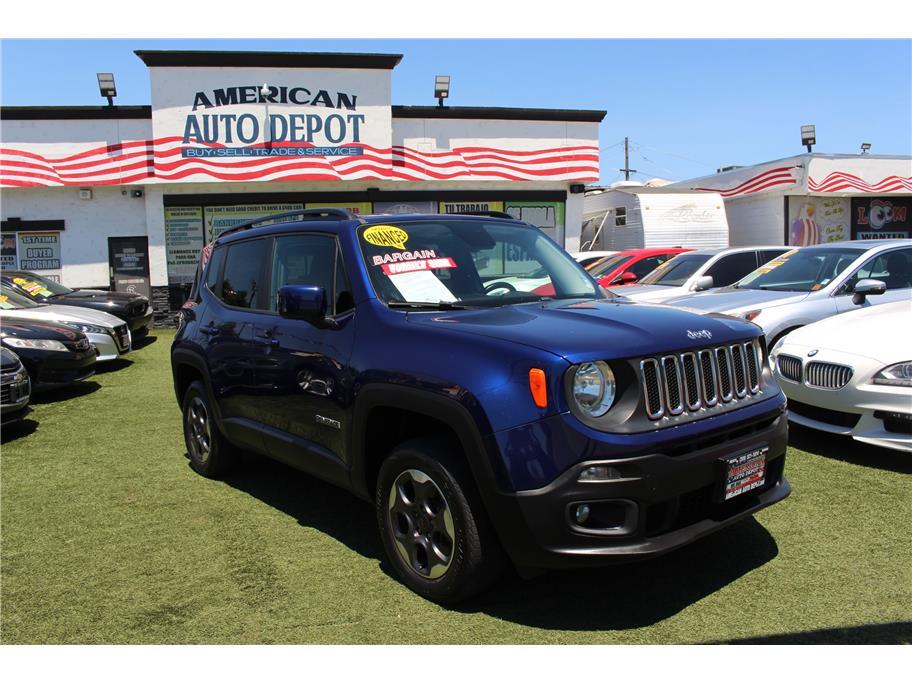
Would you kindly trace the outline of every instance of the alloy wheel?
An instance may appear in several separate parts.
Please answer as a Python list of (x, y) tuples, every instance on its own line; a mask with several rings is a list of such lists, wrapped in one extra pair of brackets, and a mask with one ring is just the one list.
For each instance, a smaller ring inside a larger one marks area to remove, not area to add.
[(428, 475), (418, 469), (409, 469), (400, 473), (390, 488), (388, 500), (388, 520), (397, 549), (405, 562), (417, 573), (425, 578), (436, 579), (444, 575), (451, 565), (455, 546), (455, 532), (452, 514), (446, 499), (440, 489)]
[(188, 406), (186, 418), (186, 423), (189, 437), (188, 441), (193, 454), (202, 464), (208, 460), (211, 450), (211, 435), (208, 414), (205, 404), (198, 396), (194, 396)]

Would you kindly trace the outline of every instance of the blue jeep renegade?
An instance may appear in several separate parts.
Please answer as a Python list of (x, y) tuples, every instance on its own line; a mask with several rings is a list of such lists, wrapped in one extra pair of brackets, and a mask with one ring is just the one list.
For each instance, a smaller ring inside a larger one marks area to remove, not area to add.
[[(205, 252), (196, 286), (184, 308), (172, 352), (173, 377), (192, 468), (210, 478), (227, 472), (241, 449), (271, 457), (345, 488), (375, 505), (377, 522), (389, 562), (409, 588), (435, 601), (452, 602), (484, 590), (510, 560), (520, 568), (565, 567), (653, 557), (681, 546), (785, 498), (791, 490), (783, 475), (787, 435), (786, 400), (769, 372), (766, 345), (758, 327), (738, 319), (628, 301), (603, 291), (569, 255), (533, 226), (515, 220), (478, 215), (355, 216), (339, 209), (313, 209), (244, 224), (219, 237)], [(552, 284), (553, 296), (531, 293), (543, 284)]]

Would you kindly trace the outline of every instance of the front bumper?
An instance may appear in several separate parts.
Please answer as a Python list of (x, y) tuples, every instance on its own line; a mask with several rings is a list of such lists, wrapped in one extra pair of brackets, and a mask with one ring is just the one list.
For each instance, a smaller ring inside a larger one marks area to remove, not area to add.
[(145, 313), (128, 319), (127, 322), (131, 332), (132, 338), (136, 339), (144, 337), (148, 333), (152, 326), (154, 312), (150, 303)]
[[(544, 488), (513, 493), (498, 493), (489, 510), (501, 540), (514, 562), (523, 567), (546, 568), (599, 565), (650, 558), (666, 553), (731, 524), (787, 497), (791, 489), (784, 475), (788, 422), (781, 401), (773, 411), (697, 441), (697, 448), (688, 452), (672, 449), (633, 456), (590, 459), (575, 464)], [(768, 447), (765, 485), (726, 502), (718, 501), (717, 494), (721, 482), (719, 458), (747, 452), (763, 447)], [(625, 521), (610, 532), (579, 528), (571, 519), (571, 506), (583, 502), (623, 508)], [(578, 482), (580, 471), (596, 464), (612, 467), (618, 478), (595, 482)]]
[(859, 442), (912, 453), (912, 389), (866, 383), (857, 385), (851, 383), (839, 390), (826, 390), (784, 380), (780, 382), (790, 401), (789, 421), (806, 427), (831, 433), (849, 436)]
[(81, 352), (59, 353), (48, 351), (40, 358), (33, 356), (29, 361), (29, 371), (32, 383), (32, 391), (37, 392), (69, 385), (76, 382), (82, 381), (94, 375), (96, 360), (94, 349)]
[(97, 362), (105, 362), (114, 360), (131, 349), (131, 339), (127, 331), (126, 341), (121, 340), (119, 341), (107, 334), (103, 334), (87, 333), (87, 338), (97, 351)]
[(0, 379), (0, 423), (5, 425), (23, 420), (32, 409), (28, 407), (31, 391), (31, 383), (28, 375), (23, 369), (19, 372), (3, 375)]

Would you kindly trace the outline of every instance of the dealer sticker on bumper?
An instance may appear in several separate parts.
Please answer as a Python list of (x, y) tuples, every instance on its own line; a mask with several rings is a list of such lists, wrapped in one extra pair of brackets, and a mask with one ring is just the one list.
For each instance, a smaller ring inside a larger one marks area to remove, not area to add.
[(725, 501), (764, 485), (765, 480), (767, 456), (769, 448), (765, 446), (749, 452), (721, 458), (724, 468), (722, 499)]

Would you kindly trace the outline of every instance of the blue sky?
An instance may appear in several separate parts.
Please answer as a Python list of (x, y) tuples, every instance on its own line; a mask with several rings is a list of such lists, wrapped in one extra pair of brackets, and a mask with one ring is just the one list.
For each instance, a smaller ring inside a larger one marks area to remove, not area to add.
[(94, 75), (98, 70), (115, 72), (120, 104), (149, 104), (148, 72), (133, 49), (207, 49), (390, 52), (406, 55), (393, 74), (393, 104), (431, 104), (434, 74), (452, 75), (451, 105), (471, 105), (603, 109), (609, 112), (601, 125), (602, 183), (618, 179), (623, 162), (622, 140), (626, 134), (632, 143), (631, 166), (641, 171), (637, 179), (659, 176), (682, 180), (714, 172), (718, 166), (755, 163), (801, 153), (799, 127), (807, 122), (817, 125), (818, 152), (857, 153), (861, 142), (872, 142), (872, 154), (912, 154), (912, 41), (832, 40), (167, 40), (132, 39), (128, 40), (4, 40), (0, 46), (2, 65), (0, 100), (5, 105), (101, 104)]

